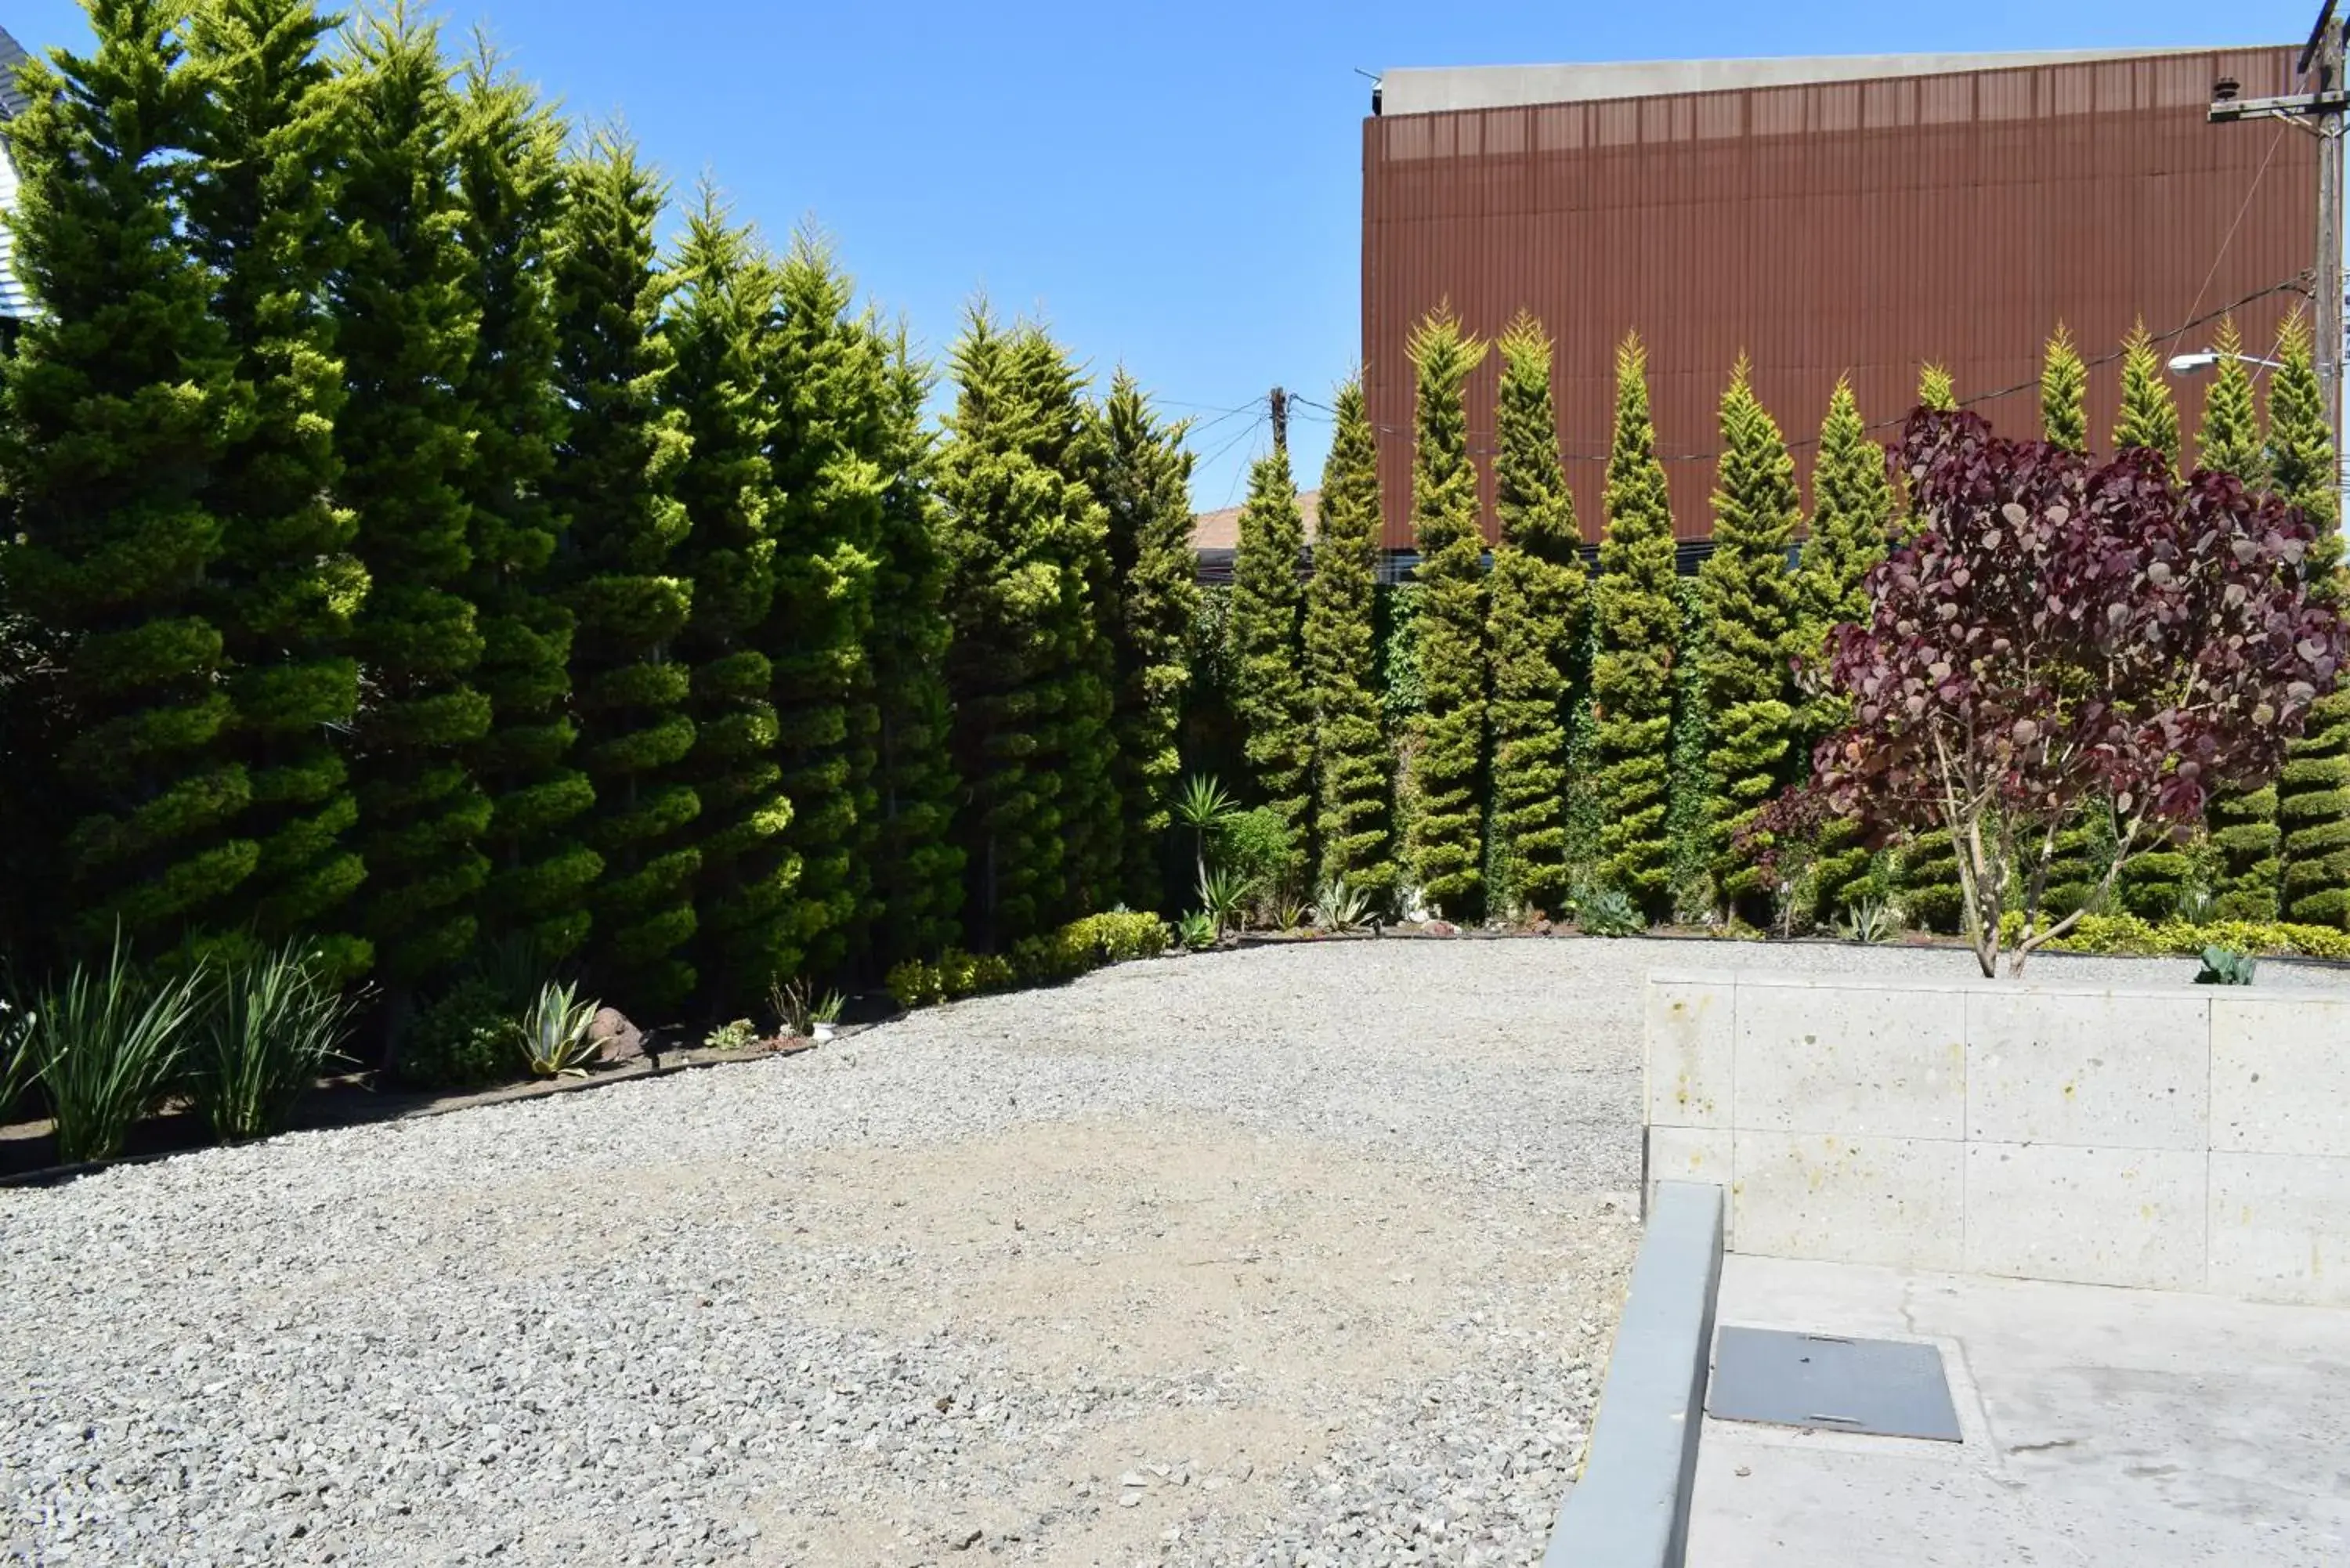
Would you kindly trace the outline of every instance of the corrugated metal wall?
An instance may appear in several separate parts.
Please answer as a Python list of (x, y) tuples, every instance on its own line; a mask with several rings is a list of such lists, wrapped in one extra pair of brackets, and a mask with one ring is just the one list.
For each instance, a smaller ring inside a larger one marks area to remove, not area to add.
[[(1800, 87), (1371, 119), (1365, 121), (1363, 335), (1391, 548), (1409, 545), (1411, 375), (1404, 343), (1414, 322), (1447, 300), (1475, 333), (1491, 337), (1523, 306), (1555, 335), (1562, 446), (1586, 537), (1598, 537), (1616, 342), (1635, 327), (1648, 341), (1654, 413), (1683, 538), (1710, 535), (1718, 397), (1742, 348), (1754, 358), (1756, 388), (1797, 448), (1803, 470), (1837, 374), (1849, 369), (1866, 418), (1896, 422), (1909, 410), (1920, 360), (1950, 365), (1962, 400), (2023, 388), (1972, 405), (2006, 433), (2034, 435), (2040, 347), (2061, 317), (2091, 359), (2113, 350), (2137, 315), (2162, 336), (2233, 302), (2249, 348), (2261, 353), (2307, 280), (2315, 239), (2314, 140), (2283, 121), (2208, 125), (2204, 112), (2215, 78), (2235, 76), (2248, 97), (2292, 91), (2293, 50), (2282, 47)], [(1470, 388), (1471, 444), (1490, 450), (1496, 366), (1490, 358)], [(2118, 397), (2118, 365), (2092, 369), (2092, 430), (2109, 431)], [(2201, 382), (2174, 382), (2189, 433), (2200, 410)], [(2207, 346), (2209, 325), (2182, 332), (2165, 352)]]

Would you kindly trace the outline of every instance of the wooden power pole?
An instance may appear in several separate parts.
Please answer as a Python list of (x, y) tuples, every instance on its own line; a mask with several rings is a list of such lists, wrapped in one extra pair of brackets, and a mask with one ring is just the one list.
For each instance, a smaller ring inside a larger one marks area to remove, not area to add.
[(1285, 450), (1288, 422), (1288, 397), (1283, 388), (1276, 386), (1270, 390), (1269, 406), (1274, 444), (1277, 450)]
[(2335, 23), (2337, 0), (2325, 0), (2296, 67), (2304, 91), (2276, 98), (2239, 99), (2233, 80), (2218, 82), (2208, 117), (2214, 124), (2274, 117), (2300, 123), (2319, 138), (2317, 231), (2312, 289), (2314, 307), (2314, 353), (2326, 418), (2338, 452), (2341, 449), (2344, 327), (2343, 228), (2344, 171), (2343, 144), (2345, 113), (2350, 103), (2344, 78), (2345, 26)]

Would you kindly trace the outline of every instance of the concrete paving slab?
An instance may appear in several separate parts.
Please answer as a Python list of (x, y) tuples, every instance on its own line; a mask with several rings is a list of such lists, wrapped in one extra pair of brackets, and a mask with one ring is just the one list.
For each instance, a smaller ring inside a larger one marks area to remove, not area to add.
[(1965, 1440), (1957, 1445), (1706, 1420), (1687, 1561), (1691, 1568), (1819, 1568), (1822, 1563), (1899, 1563), (1907, 1568), (1991, 1568), (1995, 1565), (2274, 1565), (2299, 1568), (2350, 1563), (2350, 1310), (2249, 1303), (2210, 1296), (1742, 1256), (1725, 1258), (1718, 1323), (1909, 1340), (1939, 1347)]

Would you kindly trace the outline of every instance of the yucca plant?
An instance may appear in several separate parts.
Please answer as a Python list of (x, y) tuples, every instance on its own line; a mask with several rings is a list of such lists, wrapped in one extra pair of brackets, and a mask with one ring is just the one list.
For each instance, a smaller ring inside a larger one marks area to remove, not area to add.
[(1197, 889), (1202, 909), (1215, 923), (1220, 932), (1237, 924), (1253, 891), (1250, 880), (1232, 869), (1222, 867), (1202, 867)]
[(120, 933), (104, 968), (95, 972), (78, 963), (62, 988), (42, 990), (33, 1004), (25, 1044), (33, 1071), (51, 1104), (59, 1161), (71, 1164), (119, 1156), (130, 1126), (164, 1096), (186, 1044), (185, 1036), (199, 1010), (206, 978), (201, 967), (169, 981), (150, 981), (137, 971)]
[(584, 1076), (596, 1052), (591, 1028), (600, 1003), (595, 1000), (577, 1001), (574, 983), (546, 981), (515, 1026), (529, 1070), (538, 1077)]
[(357, 1006), (328, 977), (316, 952), (291, 943), (227, 970), (210, 992), (197, 1033), (198, 1061), (192, 1082), (195, 1102), (223, 1143), (247, 1141), (284, 1129), (300, 1096), (349, 1036)]
[(1239, 809), (1237, 801), (1212, 776), (1195, 774), (1188, 777), (1181, 792), (1172, 800), (1171, 812), (1176, 823), (1193, 831), (1197, 876), (1203, 885), (1209, 876), (1206, 845), (1210, 835), (1221, 831)]
[(15, 1008), (5, 997), (0, 997), (0, 1120), (5, 1120), (16, 1103), (31, 1073), (28, 1042), (31, 1016)]

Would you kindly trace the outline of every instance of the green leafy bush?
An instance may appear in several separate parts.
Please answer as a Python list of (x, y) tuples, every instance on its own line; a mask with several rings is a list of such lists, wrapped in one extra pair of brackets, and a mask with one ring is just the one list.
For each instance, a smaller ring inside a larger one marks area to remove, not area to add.
[(512, 1077), (515, 1066), (514, 1039), (518, 1022), (500, 987), (488, 980), (470, 977), (458, 982), (416, 1013), (401, 1034), (397, 1057), (400, 1076), (419, 1086), (457, 1088), (477, 1086)]
[(1638, 905), (1626, 894), (1617, 888), (1605, 888), (1586, 892), (1577, 901), (1577, 924), (1586, 935), (1607, 938), (1617, 938), (1639, 935), (1648, 928)]
[(1295, 836), (1283, 814), (1268, 806), (1231, 814), (1222, 830), (1222, 859), (1223, 867), (1238, 878), (1249, 898), (1262, 898), (1277, 893), (1295, 868), (1296, 849)]
[(2254, 982), (2257, 961), (2246, 954), (2218, 946), (2211, 946), (2202, 950), (2201, 967), (2194, 981), (2199, 984), (2234, 985), (2249, 986)]
[(748, 1049), (758, 1041), (757, 1030), (752, 1020), (745, 1018), (730, 1021), (710, 1031), (702, 1042), (705, 1049), (723, 1051), (739, 1051)]
[(198, 1064), (192, 1080), (196, 1103), (222, 1142), (245, 1141), (279, 1131), (287, 1124), (298, 1098), (348, 1037), (356, 1010), (353, 1002), (335, 984), (318, 953), (290, 944), (228, 970), (213, 992), (197, 1038)]
[(1009, 956), (947, 950), (934, 965), (908, 960), (890, 969), (884, 986), (908, 1010), (969, 996), (1069, 980), (1109, 962), (1161, 955), (1170, 944), (1167, 926), (1156, 914), (1119, 910), (1084, 918), (1016, 943)]
[(939, 967), (916, 959), (906, 959), (891, 967), (885, 977), (884, 989), (903, 1008), (910, 1011), (934, 1004), (945, 999)]
[[(2135, 915), (2085, 915), (2074, 929), (2047, 944), (2048, 950), (2117, 956), (2199, 957), (2207, 947), (2219, 947), (2243, 953), (2296, 956), (2350, 961), (2350, 933), (2334, 928), (2293, 923), (2213, 920), (2200, 925), (2176, 919), (2155, 924)], [(2011, 912), (2002, 922), (2002, 941), (2011, 940), (2021, 934), (2021, 916)]]
[(110, 1158), (120, 1154), (130, 1125), (151, 1109), (168, 1089), (185, 1046), (185, 1035), (199, 1009), (205, 975), (200, 968), (172, 981), (152, 981), (134, 969), (126, 947), (119, 938), (103, 969), (96, 971), (77, 963), (63, 987), (39, 992), (31, 1007), (24, 1047), (52, 1108), (59, 1161), (68, 1163)]

